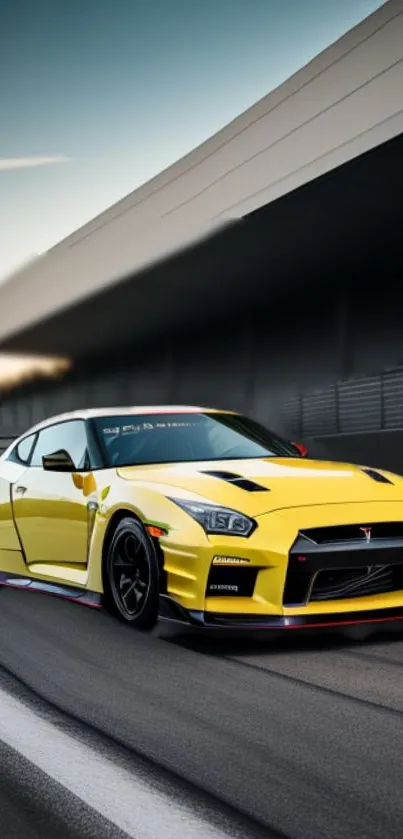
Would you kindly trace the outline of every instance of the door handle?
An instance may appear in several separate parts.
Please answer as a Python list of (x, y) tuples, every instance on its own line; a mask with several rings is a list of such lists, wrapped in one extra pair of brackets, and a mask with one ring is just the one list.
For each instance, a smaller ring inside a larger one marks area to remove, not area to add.
[(17, 485), (15, 490), (16, 494), (23, 495), (24, 495), (27, 490), (27, 487), (21, 485)]

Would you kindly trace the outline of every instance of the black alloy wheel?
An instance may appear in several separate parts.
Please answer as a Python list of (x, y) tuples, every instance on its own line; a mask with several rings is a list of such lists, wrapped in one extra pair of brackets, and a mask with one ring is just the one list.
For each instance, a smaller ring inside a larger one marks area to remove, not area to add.
[(155, 546), (139, 521), (128, 516), (121, 520), (114, 531), (107, 550), (104, 572), (104, 584), (106, 604), (113, 613), (122, 620), (140, 629), (152, 629), (158, 618), (159, 576), (159, 567)]

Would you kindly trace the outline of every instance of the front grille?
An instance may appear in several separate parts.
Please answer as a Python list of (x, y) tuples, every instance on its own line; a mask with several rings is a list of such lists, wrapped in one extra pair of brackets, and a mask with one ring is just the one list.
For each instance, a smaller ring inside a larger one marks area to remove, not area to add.
[(206, 592), (206, 597), (252, 597), (254, 592), (258, 568), (251, 568), (212, 566), (209, 575)]
[(309, 601), (321, 601), (353, 598), (387, 593), (403, 588), (402, 569), (398, 567), (388, 566), (369, 566), (363, 569), (338, 569), (322, 571), (318, 573), (313, 582)]
[(364, 529), (371, 528), (371, 539), (399, 539), (403, 540), (403, 522), (385, 522), (377, 523), (363, 522), (351, 525), (331, 526), (316, 528), (311, 528), (300, 531), (299, 536), (317, 544), (326, 544), (341, 542), (347, 542), (365, 538)]
[(403, 522), (383, 522), (383, 523), (334, 526), (300, 531), (289, 554), (288, 565), (283, 596), (283, 606), (305, 605), (311, 601), (325, 601), (368, 596), (403, 590)]

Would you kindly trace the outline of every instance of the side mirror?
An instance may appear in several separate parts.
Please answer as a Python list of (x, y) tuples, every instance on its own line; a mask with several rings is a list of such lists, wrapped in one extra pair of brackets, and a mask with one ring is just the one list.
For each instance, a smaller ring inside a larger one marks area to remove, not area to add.
[(61, 449), (53, 453), (51, 453), (42, 457), (42, 463), (44, 471), (67, 472), (73, 472), (76, 468), (70, 456), (66, 450)]
[(300, 456), (305, 457), (307, 457), (308, 453), (308, 451), (306, 447), (303, 443), (293, 441), (292, 444), (295, 449), (299, 452)]

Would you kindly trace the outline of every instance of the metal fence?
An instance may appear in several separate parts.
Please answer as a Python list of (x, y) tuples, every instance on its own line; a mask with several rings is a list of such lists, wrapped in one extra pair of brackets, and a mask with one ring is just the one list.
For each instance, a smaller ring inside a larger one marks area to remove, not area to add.
[(349, 380), (330, 385), (322, 389), (290, 397), (283, 405), (283, 417), (288, 433), (298, 438), (369, 432), (373, 431), (403, 429), (403, 367), (386, 371), (376, 376)]
[[(281, 428), (293, 439), (300, 439), (382, 431), (403, 430), (403, 365), (372, 376), (345, 380), (319, 389), (289, 396), (281, 399)], [(21, 399), (11, 403), (0, 404), (0, 454), (14, 438), (32, 425), (50, 415), (81, 406), (105, 404), (119, 404), (119, 399), (122, 395), (118, 390), (125, 387), (127, 391), (123, 400), (136, 402), (136, 395), (127, 381), (123, 382), (100, 380), (49, 391), (44, 395), (28, 399)], [(270, 400), (270, 381), (266, 399)]]

